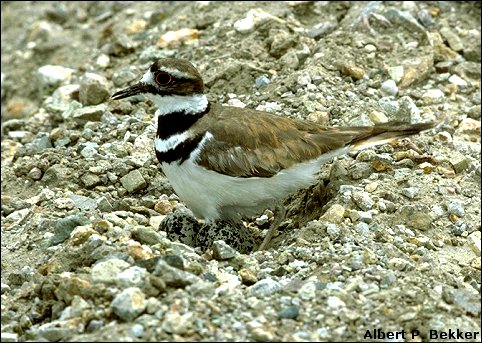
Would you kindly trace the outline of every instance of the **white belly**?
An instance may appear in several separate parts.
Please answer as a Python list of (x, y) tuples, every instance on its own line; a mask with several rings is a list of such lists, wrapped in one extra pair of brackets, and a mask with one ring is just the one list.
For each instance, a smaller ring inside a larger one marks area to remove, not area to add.
[(258, 214), (296, 190), (306, 187), (316, 182), (316, 175), (319, 170), (320, 166), (335, 156), (345, 153), (347, 149), (342, 149), (323, 155), (318, 158), (284, 170), (270, 178), (255, 177), (251, 178), (232, 177), (208, 170), (194, 163), (191, 158), (180, 165), (176, 163), (161, 163), (162, 169), (179, 197), (193, 212), (196, 217), (207, 220), (226, 219), (234, 218), (239, 214), (245, 216), (253, 216)]

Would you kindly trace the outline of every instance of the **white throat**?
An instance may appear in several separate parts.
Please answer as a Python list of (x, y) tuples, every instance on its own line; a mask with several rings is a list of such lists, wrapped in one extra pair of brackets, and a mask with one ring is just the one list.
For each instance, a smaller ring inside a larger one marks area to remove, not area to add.
[(176, 95), (162, 96), (150, 94), (144, 94), (157, 105), (158, 109), (156, 112), (156, 116), (162, 116), (170, 113), (177, 112), (184, 112), (187, 114), (194, 114), (203, 112), (208, 107), (208, 101), (206, 95), (202, 94), (184, 95)]

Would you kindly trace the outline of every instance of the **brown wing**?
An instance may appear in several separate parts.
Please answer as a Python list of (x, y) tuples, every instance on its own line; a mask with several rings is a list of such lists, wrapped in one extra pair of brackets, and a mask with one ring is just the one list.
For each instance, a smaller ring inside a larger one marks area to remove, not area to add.
[(254, 176), (263, 177), (270, 177), (282, 170), (290, 167), (297, 163), (313, 159), (328, 151), (342, 147), (350, 140), (350, 135), (343, 135), (335, 129), (324, 128), (315, 124), (278, 116), (269, 113), (245, 109), (231, 108), (213, 104), (209, 113), (197, 122), (195, 134), (200, 134), (208, 130), (215, 138), (208, 140), (198, 159), (198, 163), (207, 168), (229, 176), (248, 177)]
[(436, 126), (439, 122), (412, 124), (395, 122), (371, 127), (324, 127), (311, 122), (307, 122), (278, 116), (265, 112), (243, 109), (222, 106), (217, 104), (211, 104), (211, 110), (203, 118), (199, 120), (193, 133), (197, 135), (202, 135), (208, 130), (215, 138), (208, 140), (198, 159), (198, 163), (207, 168), (226, 175), (241, 177), (270, 177), (282, 170), (290, 167), (297, 163), (312, 160), (327, 152), (348, 146), (358, 150), (390, 141), (395, 139), (409, 136)]

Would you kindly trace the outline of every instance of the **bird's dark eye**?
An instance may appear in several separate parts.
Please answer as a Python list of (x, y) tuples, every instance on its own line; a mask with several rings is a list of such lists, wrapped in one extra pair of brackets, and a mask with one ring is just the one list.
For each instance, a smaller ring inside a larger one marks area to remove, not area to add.
[(155, 80), (158, 84), (162, 86), (166, 86), (170, 84), (173, 80), (171, 75), (169, 73), (160, 71), (162, 72), (158, 72), (155, 76)]

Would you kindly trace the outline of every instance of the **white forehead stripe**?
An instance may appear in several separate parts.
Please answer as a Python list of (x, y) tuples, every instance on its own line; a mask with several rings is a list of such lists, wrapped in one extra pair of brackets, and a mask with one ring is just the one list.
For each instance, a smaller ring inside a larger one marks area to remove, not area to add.
[(152, 85), (155, 85), (155, 83), (153, 79), (153, 74), (149, 71), (147, 71), (143, 76), (140, 81), (140, 82)]
[(182, 72), (177, 69), (165, 67), (161, 67), (160, 70), (168, 73), (178, 78), (191, 79), (192, 77), (188, 74)]

